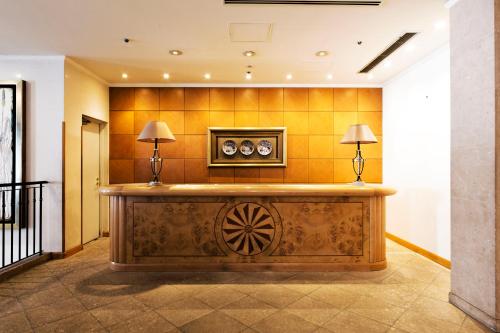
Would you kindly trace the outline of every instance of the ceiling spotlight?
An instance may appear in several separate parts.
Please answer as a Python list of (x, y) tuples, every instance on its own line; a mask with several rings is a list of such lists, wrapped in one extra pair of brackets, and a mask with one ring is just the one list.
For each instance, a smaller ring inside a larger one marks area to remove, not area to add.
[(204, 75), (204, 79), (208, 80), (211, 79), (211, 74), (209, 73), (205, 73)]
[(23, 76), (19, 73), (15, 74), (15, 76), (17, 79), (21, 79), (22, 77)]
[(435, 30), (441, 30), (446, 27), (446, 22), (444, 20), (440, 20), (436, 22), (435, 21), (434, 26)]
[(122, 73), (122, 75), (121, 75), (123, 79), (127, 79), (128, 78), (128, 74), (126, 73)]
[(375, 76), (371, 73), (369, 73), (367, 77), (369, 80), (373, 79), (374, 77)]
[(330, 74), (330, 73), (326, 75), (326, 77), (328, 80), (332, 80), (333, 78), (333, 74)]
[(171, 55), (178, 56), (183, 54), (183, 52), (179, 50), (170, 50), (169, 52)]
[(252, 78), (252, 73), (249, 71), (248, 70), (245, 74), (245, 79), (247, 80), (251, 80)]
[(322, 50), (324, 51), (319, 51), (315, 53), (316, 56), (321, 57), (327, 56), (329, 54), (328, 51), (326, 51)]
[(384, 62), (384, 66), (385, 68), (389, 68), (393, 65), (392, 64), (391, 62), (387, 60), (387, 61)]
[(408, 43), (405, 49), (406, 49), (407, 52), (411, 52), (411, 51), (415, 50), (415, 44), (413, 43)]
[(248, 57), (252, 57), (256, 55), (257, 54), (253, 51), (249, 50), (248, 51), (244, 51), (243, 54), (244, 56)]
[(292, 73), (291, 75), (290, 73), (286, 75), (286, 79), (289, 80), (291, 80), (293, 78)]
[(164, 73), (163, 75), (163, 79), (168, 80), (170, 78), (170, 74), (168, 73)]

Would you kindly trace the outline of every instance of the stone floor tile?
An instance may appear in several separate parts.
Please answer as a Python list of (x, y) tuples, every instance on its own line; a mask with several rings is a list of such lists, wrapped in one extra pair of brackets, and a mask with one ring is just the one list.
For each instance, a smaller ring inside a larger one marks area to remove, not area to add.
[(291, 283), (300, 284), (308, 284), (312, 283), (319, 284), (327, 284), (334, 283), (341, 280), (346, 274), (345, 272), (300, 272), (291, 276), (283, 282), (287, 284)]
[(249, 284), (279, 283), (290, 279), (298, 273), (295, 272), (246, 272), (240, 275), (233, 283), (251, 283)]
[(457, 325), (461, 325), (465, 318), (465, 314), (455, 306), (449, 303), (422, 296), (417, 299), (411, 306), (410, 309), (421, 313), (427, 316), (433, 316), (439, 319), (451, 322)]
[(289, 283), (285, 283), (287, 284), (282, 284), (282, 286), (288, 289), (307, 295), (314, 291), (322, 286), (322, 284), (301, 284)]
[(340, 310), (329, 304), (312, 298), (308, 296), (306, 296), (287, 306), (284, 310), (302, 318), (317, 325), (322, 325), (328, 321), (337, 314)]
[(263, 319), (273, 314), (278, 311), (277, 309), (268, 304), (258, 300), (250, 296), (245, 297), (225, 306), (219, 310), (225, 314), (239, 321), (245, 325), (250, 326)]
[(492, 332), (489, 328), (475, 320), (467, 316), (462, 324), (462, 325), (459, 331), (461, 333), (490, 333)]
[(181, 300), (189, 296), (190, 295), (171, 285), (162, 285), (158, 286), (154, 286), (150, 289), (142, 291), (132, 296), (149, 307), (155, 309), (167, 304)]
[(26, 310), (27, 316), (33, 327), (37, 327), (59, 320), (66, 318), (85, 311), (85, 309), (83, 306), (76, 298), (72, 297), (64, 300), (47, 304), (31, 309)]
[(43, 290), (30, 294), (23, 295), (18, 298), (24, 309), (30, 309), (39, 306), (49, 304), (55, 302), (59, 302), (65, 299), (73, 297), (73, 295), (67, 288), (62, 285), (56, 285), (55, 287), (48, 289)]
[(148, 311), (148, 312), (132, 318), (108, 328), (109, 332), (132, 333), (140, 332), (163, 333), (167, 333), (173, 332), (177, 330), (175, 326), (170, 323), (165, 319), (157, 313), (153, 311)]
[(236, 301), (246, 296), (247, 295), (229, 287), (219, 286), (209, 290), (193, 296), (215, 309), (219, 308), (223, 306)]
[(432, 272), (412, 267), (402, 266), (392, 274), (383, 280), (383, 283), (415, 283), (417, 282), (430, 284), (437, 277), (438, 273), (436, 272)]
[(313, 332), (319, 328), (318, 326), (297, 316), (292, 314), (285, 311), (280, 311), (264, 319), (251, 327), (259, 332), (264, 333), (302, 333)]
[(358, 294), (348, 291), (337, 285), (327, 285), (319, 288), (313, 292), (308, 295), (317, 300), (319, 300), (329, 304), (339, 309), (343, 309), (350, 305), (360, 298), (361, 296)]
[(422, 291), (420, 295), (431, 298), (441, 301), (446, 302), (448, 302), (450, 289), (448, 288), (443, 288), (432, 284), (428, 286), (427, 287), (427, 288)]
[(255, 286), (255, 289), (249, 295), (255, 298), (271, 305), (277, 308), (281, 308), (285, 307), (300, 298), (304, 297), (304, 294), (286, 288), (280, 285), (274, 284), (268, 285), (261, 285)]
[(217, 287), (217, 285), (215, 284), (175, 284), (173, 286), (182, 292), (189, 296), (193, 296)]
[(400, 316), (404, 313), (406, 309), (401, 307), (396, 306), (383, 300), (379, 298), (369, 297), (362, 297), (354, 303), (347, 307), (347, 310), (357, 314), (374, 320), (383, 323), (387, 325), (392, 326)]
[(246, 326), (242, 324), (238, 321), (228, 316), (223, 313), (218, 311), (214, 311), (202, 317), (192, 321), (185, 325), (180, 328), (181, 332), (191, 333), (189, 332), (196, 333), (200, 332), (207, 333), (237, 333), (241, 332), (247, 328)]
[(458, 332), (461, 326), (454, 324), (450, 322), (439, 319), (433, 316), (426, 316), (421, 313), (411, 309), (410, 309), (402, 315), (395, 324), (394, 327), (399, 328), (410, 333), (441, 333), (445, 332), (448, 333)]
[(369, 296), (384, 300), (385, 301), (394, 305), (407, 308), (412, 304), (429, 285), (421, 283), (409, 283), (405, 284), (384, 284), (376, 285), (366, 294)]
[(85, 284), (81, 285), (67, 285), (66, 287), (70, 290), (73, 295), (77, 297), (82, 304), (89, 310), (126, 299), (135, 293), (134, 286), (124, 285), (114, 285), (110, 284), (98, 285), (88, 285)]
[(391, 327), (389, 326), (368, 318), (359, 315), (348, 311), (342, 311), (332, 319), (322, 326), (332, 332), (339, 333), (380, 333), (385, 332)]
[(66, 318), (47, 324), (36, 329), (36, 333), (66, 332), (70, 333), (103, 332), (107, 332), (100, 324), (95, 317), (94, 317), (88, 312), (82, 312), (82, 313)]
[(32, 332), (32, 329), (28, 320), (23, 312), (17, 312), (19, 313), (14, 313), (4, 317), (0, 318), (0, 331), (3, 333), (17, 333)]
[(99, 307), (90, 311), (91, 314), (98, 319), (98, 320), (103, 326), (107, 328), (124, 321), (134, 317), (142, 314), (148, 310), (148, 308), (140, 302), (131, 297), (126, 298), (126, 299)]
[(210, 313), (214, 310), (204, 303), (196, 299), (190, 297), (164, 306), (157, 309), (156, 312), (175, 325), (175, 326), (180, 327), (192, 321)]
[(23, 307), (22, 307), (20, 302), (14, 297), (10, 297), (0, 296), (0, 319), (8, 315), (18, 312), (23, 311)]

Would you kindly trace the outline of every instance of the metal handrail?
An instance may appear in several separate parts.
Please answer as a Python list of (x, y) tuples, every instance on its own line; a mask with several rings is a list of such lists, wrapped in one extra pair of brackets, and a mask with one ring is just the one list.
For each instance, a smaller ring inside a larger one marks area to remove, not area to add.
[(30, 182), (26, 182), (10, 183), (6, 183), (0, 184), (0, 187), (4, 187), (21, 186), (38, 185), (46, 184), (50, 183), (47, 181), (34, 181)]

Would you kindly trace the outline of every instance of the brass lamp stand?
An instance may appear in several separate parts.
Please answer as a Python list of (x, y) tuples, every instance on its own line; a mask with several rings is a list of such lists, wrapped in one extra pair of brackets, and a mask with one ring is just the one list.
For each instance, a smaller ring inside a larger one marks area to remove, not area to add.
[(353, 165), (353, 169), (356, 175), (356, 180), (351, 184), (361, 186), (365, 184), (362, 179), (361, 175), (364, 169), (365, 164), (365, 160), (362, 155), (361, 150), (361, 144), (369, 144), (378, 142), (376, 138), (373, 133), (367, 125), (363, 124), (356, 124), (350, 126), (340, 143), (343, 144), (356, 144), (357, 146), (356, 156), (352, 160)]
[(157, 121), (150, 121), (144, 128), (140, 134), (137, 140), (143, 142), (147, 142), (154, 143), (154, 150), (153, 155), (150, 159), (150, 163), (151, 169), (153, 176), (152, 180), (148, 183), (150, 186), (154, 186), (161, 185), (160, 175), (162, 168), (162, 163), (163, 161), (159, 153), (159, 148), (158, 143), (164, 143), (173, 142), (176, 140), (174, 136), (170, 130), (165, 122)]

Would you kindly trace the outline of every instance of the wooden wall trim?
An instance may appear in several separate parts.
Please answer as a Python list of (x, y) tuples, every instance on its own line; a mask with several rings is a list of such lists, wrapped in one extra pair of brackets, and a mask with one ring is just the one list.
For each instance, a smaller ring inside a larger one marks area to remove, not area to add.
[(422, 248), (416, 245), (398, 237), (390, 233), (386, 232), (386, 237), (391, 240), (429, 259), (451, 270), (451, 261), (444, 258), (436, 254)]
[(66, 249), (65, 240), (66, 219), (65, 215), (66, 209), (66, 202), (65, 179), (65, 146), (66, 148), (65, 139), (65, 123), (63, 120), (62, 125), (62, 206), (62, 249), (61, 247), (62, 253), (64, 253)]

